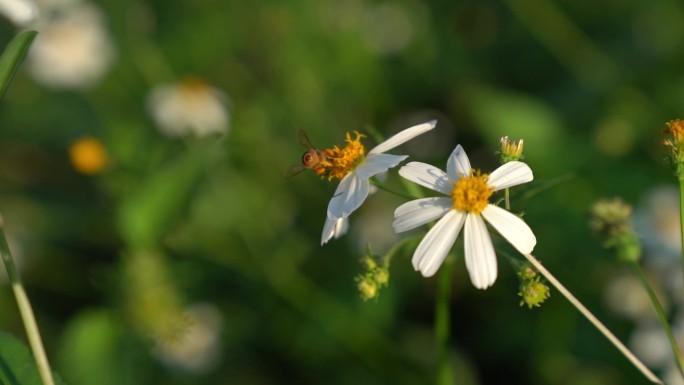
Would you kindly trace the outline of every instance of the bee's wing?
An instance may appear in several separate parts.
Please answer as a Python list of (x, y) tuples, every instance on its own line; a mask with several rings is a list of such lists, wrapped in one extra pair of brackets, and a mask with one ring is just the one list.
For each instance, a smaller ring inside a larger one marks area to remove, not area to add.
[(293, 177), (297, 175), (306, 169), (306, 167), (302, 164), (293, 164), (286, 169), (284, 175), (285, 178), (289, 178)]
[(300, 144), (304, 146), (308, 149), (312, 149), (314, 148), (309, 139), (308, 136), (303, 129), (299, 129), (298, 132), (298, 140)]

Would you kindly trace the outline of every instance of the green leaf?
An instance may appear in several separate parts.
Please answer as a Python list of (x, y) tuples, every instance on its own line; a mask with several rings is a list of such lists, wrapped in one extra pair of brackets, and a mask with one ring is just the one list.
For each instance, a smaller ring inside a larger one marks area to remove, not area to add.
[(69, 385), (117, 385), (121, 384), (132, 385), (140, 384), (146, 382), (140, 371), (149, 366), (146, 358), (145, 347), (138, 345), (129, 332), (123, 326), (123, 322), (113, 313), (106, 309), (93, 309), (82, 311), (65, 326), (62, 338), (63, 342), (57, 358), (62, 372), (69, 380)]
[[(0, 384), (7, 385), (42, 385), (39, 373), (33, 357), (29, 352), (28, 348), (21, 342), (10, 334), (0, 331)], [(60, 385), (64, 384), (60, 377), (53, 372), (56, 384)]]
[(208, 156), (210, 156), (213, 143), (203, 143), (192, 148), (171, 160), (162, 168), (158, 169), (141, 183), (137, 190), (128, 195), (122, 203), (119, 213), (120, 230), (129, 245), (135, 248), (149, 248), (158, 245), (160, 238), (173, 226), (177, 224), (179, 220), (184, 214), (198, 183), (205, 174)]
[(3, 97), (19, 67), (27, 53), (31, 43), (37, 34), (36, 31), (27, 30), (20, 33), (12, 39), (0, 57), (0, 98)]
[(524, 139), (524, 154), (526, 158), (535, 159), (546, 159), (551, 158), (558, 153), (559, 143), (564, 143), (564, 131), (562, 121), (557, 111), (551, 106), (542, 100), (533, 96), (509, 90), (479, 85), (465, 89), (463, 99), (468, 101), (473, 118), (479, 128), (481, 133), (494, 148), (498, 147), (501, 136), (507, 135), (514, 139)]

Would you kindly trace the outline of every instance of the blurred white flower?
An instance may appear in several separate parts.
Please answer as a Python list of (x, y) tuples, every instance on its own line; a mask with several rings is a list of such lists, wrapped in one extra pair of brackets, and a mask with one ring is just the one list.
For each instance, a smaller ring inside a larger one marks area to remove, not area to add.
[(673, 185), (663, 185), (655, 187), (648, 191), (639, 206), (635, 209), (634, 218), (634, 228), (642, 241), (644, 252), (644, 264), (650, 272), (656, 275), (659, 283), (672, 297), (673, 304), (684, 305), (684, 281), (682, 277), (681, 262), (682, 256), (679, 210), (679, 192), (677, 187)]
[(48, 3), (42, 2), (40, 16), (32, 27), (39, 32), (28, 54), (27, 67), (29, 74), (39, 83), (57, 89), (86, 89), (95, 85), (110, 67), (114, 57), (114, 48), (107, 30), (104, 25), (102, 13), (96, 5), (84, 2), (70, 2)]
[(148, 109), (161, 132), (170, 137), (180, 137), (192, 134), (199, 137), (215, 133), (224, 134), (228, 132), (230, 116), (225, 103), (226, 99), (223, 93), (196, 77), (188, 77), (180, 82), (171, 84), (162, 84), (155, 87), (151, 92), (148, 98)]
[[(650, 366), (661, 370), (666, 384), (671, 385), (684, 385), (684, 380), (682, 379), (673, 356), (672, 349), (667, 337), (660, 324), (656, 321), (650, 321), (639, 324), (632, 333), (629, 344), (634, 353), (646, 364)], [(676, 316), (671, 325), (671, 329), (678, 346), (681, 348), (684, 343), (684, 318), (681, 314)]]
[(642, 239), (644, 247), (648, 257), (679, 260), (681, 256), (681, 241), (679, 207), (679, 192), (677, 187), (673, 185), (657, 186), (649, 191), (635, 211), (634, 220), (635, 229)]
[(169, 366), (180, 368), (192, 372), (200, 372), (209, 368), (219, 360), (220, 354), (219, 336), (223, 319), (218, 309), (213, 305), (205, 303), (198, 303), (189, 307), (185, 313), (187, 325), (180, 333), (179, 337), (173, 340), (160, 340), (153, 353), (162, 361)]
[(0, 0), (0, 14), (2, 14), (15, 24), (19, 26), (24, 26), (34, 21), (38, 16), (38, 6), (31, 0)]
[[(658, 321), (653, 321), (642, 323), (635, 329), (630, 337), (630, 345), (637, 356), (648, 365), (654, 367), (664, 367), (672, 358), (672, 351), (666, 335)], [(677, 329), (673, 329), (674, 334)]]
[[(644, 288), (636, 276), (632, 273), (621, 273), (621, 274), (609, 280), (605, 288), (604, 297), (608, 305), (612, 311), (634, 321), (657, 320), (652, 304)], [(652, 287), (657, 293), (662, 305), (668, 309), (668, 302), (662, 292), (660, 286), (655, 284), (660, 282), (656, 279), (650, 279)]]

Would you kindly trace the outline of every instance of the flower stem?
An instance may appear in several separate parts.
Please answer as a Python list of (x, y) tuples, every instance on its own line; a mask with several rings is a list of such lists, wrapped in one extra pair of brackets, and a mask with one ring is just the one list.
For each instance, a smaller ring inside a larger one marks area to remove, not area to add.
[(44, 385), (54, 385), (54, 381), (45, 350), (43, 346), (36, 320), (27, 295), (22, 285), (11, 254), (9, 249), (4, 230), (4, 221), (0, 215), (0, 253), (7, 271), (7, 275), (11, 284), (26, 331), (31, 349), (35, 358), (41, 380)]
[(680, 201), (679, 200), (680, 212), (680, 229), (681, 233), (682, 251), (682, 273), (684, 277), (684, 179), (679, 179)]
[(387, 268), (390, 264), (395, 255), (397, 255), (399, 251), (407, 245), (411, 243), (416, 243), (422, 238), (419, 236), (413, 236), (409, 237), (403, 238), (392, 246), (389, 251), (386, 252), (382, 259), (383, 267)]
[(397, 196), (410, 200), (416, 199), (416, 197), (408, 194), (402, 193), (392, 189), (388, 188), (383, 184), (379, 182), (373, 178), (370, 179), (371, 184), (372, 184), (382, 190)]
[(538, 271), (542, 273), (547, 280), (574, 306), (629, 360), (645, 377), (653, 383), (662, 385), (664, 383), (659, 379), (600, 321), (570, 292), (531, 254), (523, 254), (527, 259)]
[(435, 326), (436, 348), (437, 364), (436, 385), (453, 385), (454, 381), (453, 368), (451, 364), (449, 339), (450, 341), (450, 298), (452, 278), (452, 265), (450, 258), (446, 258), (445, 265), (440, 269), (439, 276), (437, 300), (435, 310)]
[(643, 271), (637, 262), (632, 262), (630, 265), (636, 274), (638, 276), (652, 303), (658, 316), (660, 322), (667, 336), (673, 351), (674, 357), (681, 376), (684, 378), (684, 368), (681, 353), (668, 322), (667, 317), (664, 310), (655, 293), (649, 284)]
[(510, 211), (510, 193), (509, 188), (507, 188), (503, 191), (505, 191), (505, 209), (509, 211)]

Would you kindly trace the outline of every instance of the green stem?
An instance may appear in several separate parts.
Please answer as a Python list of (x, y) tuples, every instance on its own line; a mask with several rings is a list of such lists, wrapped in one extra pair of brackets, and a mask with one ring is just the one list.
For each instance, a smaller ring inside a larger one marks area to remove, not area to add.
[(396, 191), (397, 190), (390, 189), (384, 186), (384, 185), (373, 178), (370, 179), (371, 184), (372, 184), (382, 190), (395, 195), (409, 200), (413, 200), (417, 198), (416, 197)]
[(31, 349), (35, 358), (41, 380), (44, 385), (54, 385), (54, 381), (50, 367), (40, 335), (36, 320), (27, 295), (21, 283), (20, 278), (11, 255), (4, 231), (4, 221), (0, 215), (0, 253), (7, 271), (7, 275), (11, 284), (26, 331)]
[(504, 190), (505, 194), (505, 209), (509, 211), (510, 211), (510, 193), (509, 188), (507, 188)]
[(448, 257), (439, 273), (438, 293), (435, 311), (435, 329), (437, 362), (437, 368), (436, 385), (454, 385), (454, 375), (450, 357), (450, 346), (449, 342), (450, 338), (450, 298), (453, 269)]
[(682, 273), (684, 277), (684, 179), (679, 179), (680, 201), (679, 200), (680, 212), (680, 229), (681, 233), (682, 251)]
[(411, 243), (417, 243), (417, 241), (421, 239), (421, 236), (414, 236), (408, 237), (402, 239), (393, 245), (390, 250), (386, 252), (382, 259), (383, 266), (387, 268), (390, 264), (393, 257), (403, 248), (407, 245)]
[(681, 375), (684, 379), (684, 368), (681, 353), (668, 322), (667, 317), (664, 310), (655, 293), (649, 284), (643, 271), (637, 262), (633, 262), (629, 264), (639, 278), (653, 305), (658, 316), (660, 322), (667, 336), (673, 351), (674, 357)]

